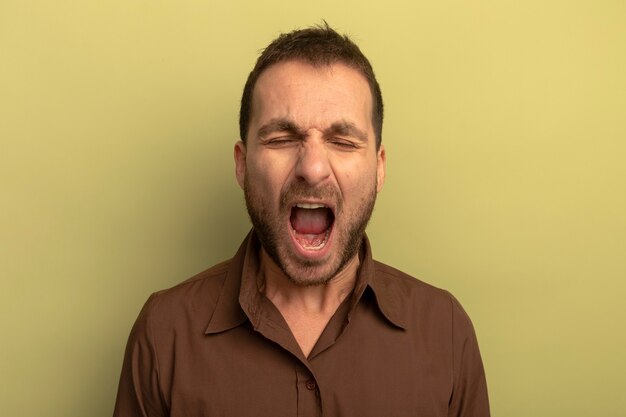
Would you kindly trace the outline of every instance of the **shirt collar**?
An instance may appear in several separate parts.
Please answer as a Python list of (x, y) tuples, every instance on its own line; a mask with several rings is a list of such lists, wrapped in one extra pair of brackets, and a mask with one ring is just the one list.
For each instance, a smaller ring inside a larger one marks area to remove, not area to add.
[[(258, 327), (261, 313), (262, 295), (258, 287), (257, 278), (259, 271), (259, 257), (260, 243), (253, 229), (244, 240), (231, 262), (213, 313), (204, 334), (223, 332), (236, 327), (249, 320), (254, 328)], [(386, 276), (377, 272), (377, 262), (373, 260), (369, 240), (365, 235), (360, 250), (361, 262), (353, 295), (353, 305), (348, 314), (348, 318), (365, 291), (369, 289), (374, 293), (377, 306), (381, 313), (390, 324), (403, 329), (407, 326), (403, 315), (403, 303), (398, 290)]]
[(357, 278), (357, 283), (355, 288), (356, 302), (358, 302), (366, 289), (370, 289), (374, 293), (377, 306), (380, 311), (390, 324), (400, 328), (405, 329), (406, 325), (403, 300), (398, 287), (388, 276), (379, 272), (379, 263), (373, 259), (372, 255), (371, 246), (366, 234), (363, 239), (360, 253), (361, 259), (361, 264)]

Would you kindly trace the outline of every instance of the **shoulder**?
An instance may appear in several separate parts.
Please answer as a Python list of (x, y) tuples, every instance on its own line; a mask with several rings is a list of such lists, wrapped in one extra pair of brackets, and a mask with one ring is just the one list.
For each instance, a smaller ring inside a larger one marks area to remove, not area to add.
[(417, 302), (440, 303), (449, 303), (451, 298), (453, 298), (449, 292), (445, 290), (432, 285), (395, 268), (378, 261), (374, 261), (374, 266), (377, 282), (395, 296), (407, 300), (413, 300)]
[(474, 329), (471, 320), (459, 302), (450, 292), (436, 287), (380, 262), (374, 262), (375, 282), (383, 290), (379, 292), (386, 297), (385, 305), (402, 326), (409, 339), (409, 345), (415, 348), (421, 358), (425, 358), (429, 363), (436, 364), (437, 368), (451, 383), (451, 394), (449, 398), (450, 415), (489, 415), (487, 393), (484, 370)]
[(410, 328), (412, 323), (419, 322), (421, 328), (425, 323), (429, 323), (452, 328), (460, 326), (464, 328), (471, 328), (471, 322), (460, 303), (449, 291), (437, 287), (381, 262), (374, 261), (375, 279), (378, 287), (377, 292), (382, 292), (389, 303), (398, 307), (402, 319)]
[(232, 259), (220, 263), (170, 288), (153, 293), (146, 302), (141, 314), (155, 331), (192, 326), (205, 327), (212, 316), (222, 292), (232, 264)]

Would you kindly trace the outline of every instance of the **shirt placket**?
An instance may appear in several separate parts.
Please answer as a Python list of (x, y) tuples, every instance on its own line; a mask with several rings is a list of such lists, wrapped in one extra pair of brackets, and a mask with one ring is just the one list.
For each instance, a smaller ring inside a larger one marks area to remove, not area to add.
[(297, 417), (321, 417), (322, 415), (320, 392), (316, 378), (309, 369), (301, 364), (297, 364), (296, 369), (297, 405), (298, 414), (297, 412)]

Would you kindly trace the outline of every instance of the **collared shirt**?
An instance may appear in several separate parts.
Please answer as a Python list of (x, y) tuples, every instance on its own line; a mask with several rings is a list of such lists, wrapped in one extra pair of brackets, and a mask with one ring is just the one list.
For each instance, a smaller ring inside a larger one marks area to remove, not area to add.
[(340, 417), (448, 417), (452, 416), (481, 417), (490, 416), (485, 377), (472, 324), (460, 305), (448, 292), (433, 287), (372, 259), (369, 243), (365, 237), (360, 252), (361, 262), (354, 291), (345, 299), (331, 319), (308, 357), (304, 356), (282, 315), (258, 288), (260, 242), (252, 231), (232, 260), (219, 264), (172, 288), (153, 294), (145, 304), (130, 334), (121, 375), (114, 417), (248, 417), (317, 416)]

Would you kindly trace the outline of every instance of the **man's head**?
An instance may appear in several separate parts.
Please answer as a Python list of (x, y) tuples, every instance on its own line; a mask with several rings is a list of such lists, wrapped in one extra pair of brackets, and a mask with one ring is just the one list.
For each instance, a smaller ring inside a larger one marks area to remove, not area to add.
[(247, 139), (251, 114), (254, 110), (253, 103), (254, 88), (259, 77), (267, 68), (278, 63), (293, 60), (301, 61), (313, 66), (327, 66), (337, 63), (341, 63), (360, 72), (367, 81), (372, 94), (372, 121), (375, 130), (377, 148), (380, 147), (382, 139), (383, 111), (383, 100), (380, 88), (369, 60), (365, 57), (356, 44), (346, 36), (338, 33), (326, 24), (282, 34), (267, 46), (258, 58), (255, 66), (249, 75), (242, 95), (239, 120), (240, 138), (245, 143)]
[[(246, 83), (249, 112), (245, 122), (245, 135), (235, 146), (236, 177), (244, 191), (249, 215), (264, 249), (291, 281), (299, 285), (318, 285), (328, 282), (356, 256), (378, 192), (382, 188), (385, 172), (385, 151), (380, 142), (372, 111), (375, 106), (370, 82), (360, 69), (341, 60), (312, 61), (298, 56), (273, 61), (255, 75), (255, 81)], [(334, 42), (319, 45), (309, 39), (309, 35), (316, 39), (325, 34), (346, 40), (328, 27), (297, 31), (281, 36), (272, 45), (282, 42), (288, 44), (290, 50), (303, 50), (307, 44), (319, 56), (325, 56), (323, 50), (335, 51)], [(275, 54), (282, 54), (279, 47)]]

